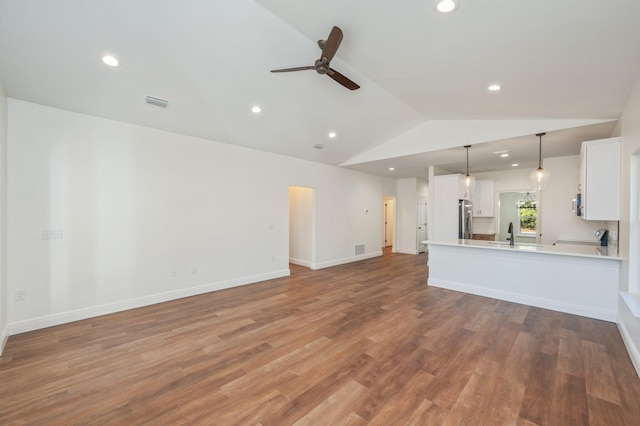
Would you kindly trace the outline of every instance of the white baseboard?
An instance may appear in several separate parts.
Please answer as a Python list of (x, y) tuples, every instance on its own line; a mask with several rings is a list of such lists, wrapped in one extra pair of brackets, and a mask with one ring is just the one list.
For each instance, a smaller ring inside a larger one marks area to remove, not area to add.
[(415, 255), (419, 254), (418, 251), (419, 250), (401, 249), (397, 249), (396, 253), (407, 254)]
[(365, 254), (336, 260), (324, 262), (311, 264), (311, 269), (316, 270), (349, 263), (363, 260), (375, 257), (382, 256), (384, 252), (380, 251)]
[(492, 298), (517, 303), (578, 315), (611, 322), (616, 322), (617, 312), (613, 311), (607, 311), (586, 306), (558, 302), (553, 300), (545, 299), (513, 293), (490, 289), (483, 287), (428, 278), (428, 285)]
[(258, 275), (251, 276), (193, 287), (126, 300), (64, 312), (58, 313), (8, 324), (8, 334), (13, 335), (94, 317), (155, 304), (215, 291), (282, 277), (290, 276), (290, 270), (286, 269)]
[(0, 356), (1, 356), (6, 343), (9, 336), (9, 325), (7, 324), (6, 323), (2, 330), (0, 330)]
[(632, 338), (620, 316), (618, 316), (617, 325), (620, 332), (630, 358), (638, 376), (640, 377), (640, 352), (637, 347), (634, 343)]
[(289, 257), (289, 263), (311, 268), (312, 264), (310, 261), (303, 260)]

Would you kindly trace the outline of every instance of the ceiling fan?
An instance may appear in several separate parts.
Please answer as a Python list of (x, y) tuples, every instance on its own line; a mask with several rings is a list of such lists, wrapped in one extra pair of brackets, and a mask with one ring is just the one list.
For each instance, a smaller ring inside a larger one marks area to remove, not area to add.
[(319, 74), (325, 74), (343, 86), (351, 90), (355, 90), (360, 88), (360, 86), (334, 69), (330, 68), (330, 62), (334, 56), (342, 40), (343, 36), (342, 30), (338, 27), (334, 26), (326, 40), (318, 40), (318, 45), (322, 51), (320, 58), (316, 60), (313, 66), (307, 66), (272, 70), (270, 71), (274, 73), (285, 72), (290, 72), (306, 70), (314, 70)]

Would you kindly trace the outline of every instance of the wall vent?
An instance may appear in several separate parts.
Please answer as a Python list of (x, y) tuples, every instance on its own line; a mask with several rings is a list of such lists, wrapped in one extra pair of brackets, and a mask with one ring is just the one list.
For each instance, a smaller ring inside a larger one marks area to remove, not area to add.
[(146, 96), (145, 98), (145, 102), (149, 104), (164, 108), (167, 108), (169, 101), (151, 96)]
[(365, 244), (357, 244), (353, 247), (355, 248), (355, 255), (363, 255), (365, 252)]

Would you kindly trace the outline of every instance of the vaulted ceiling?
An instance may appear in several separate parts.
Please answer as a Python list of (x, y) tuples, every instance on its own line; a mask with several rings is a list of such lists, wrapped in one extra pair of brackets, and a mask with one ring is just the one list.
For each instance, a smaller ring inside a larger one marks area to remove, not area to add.
[[(464, 159), (463, 144), (477, 144), (476, 171), (504, 167), (488, 154), (485, 160), (479, 155), (507, 149), (530, 163), (536, 163), (537, 132), (548, 131), (543, 152), (546, 157), (575, 153), (581, 140), (609, 137), (640, 72), (640, 2), (633, 0), (540, 0), (534, 1), (462, 0), (455, 13), (436, 13), (433, 0), (380, 1), (196, 0), (28, 0), (0, 0), (0, 78), (9, 97), (74, 111), (324, 163), (389, 175), (388, 167), (395, 165), (393, 176), (425, 176), (429, 163), (457, 171)], [(325, 39), (335, 24), (344, 31), (344, 38), (331, 66), (362, 86), (350, 92), (331, 79), (311, 71), (275, 74), (270, 69), (310, 65), (321, 55), (316, 40)], [(149, 105), (143, 101), (146, 94), (171, 101), (167, 110)], [(100, 60), (108, 52), (120, 60), (118, 68), (106, 67)], [(503, 86), (500, 92), (489, 92), (486, 87), (494, 82)], [(254, 104), (263, 108), (259, 115), (250, 112)]]

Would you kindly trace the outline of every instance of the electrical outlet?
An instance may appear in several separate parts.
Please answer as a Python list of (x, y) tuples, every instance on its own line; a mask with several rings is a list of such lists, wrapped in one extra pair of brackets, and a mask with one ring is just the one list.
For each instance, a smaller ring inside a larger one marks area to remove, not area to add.
[(17, 301), (22, 301), (26, 300), (26, 290), (16, 290), (14, 294), (14, 300)]
[(175, 268), (171, 268), (170, 271), (170, 276), (172, 277), (176, 277), (177, 275), (177, 270)]
[(192, 266), (191, 269), (191, 273), (194, 274), (198, 274), (198, 267), (196, 266)]

